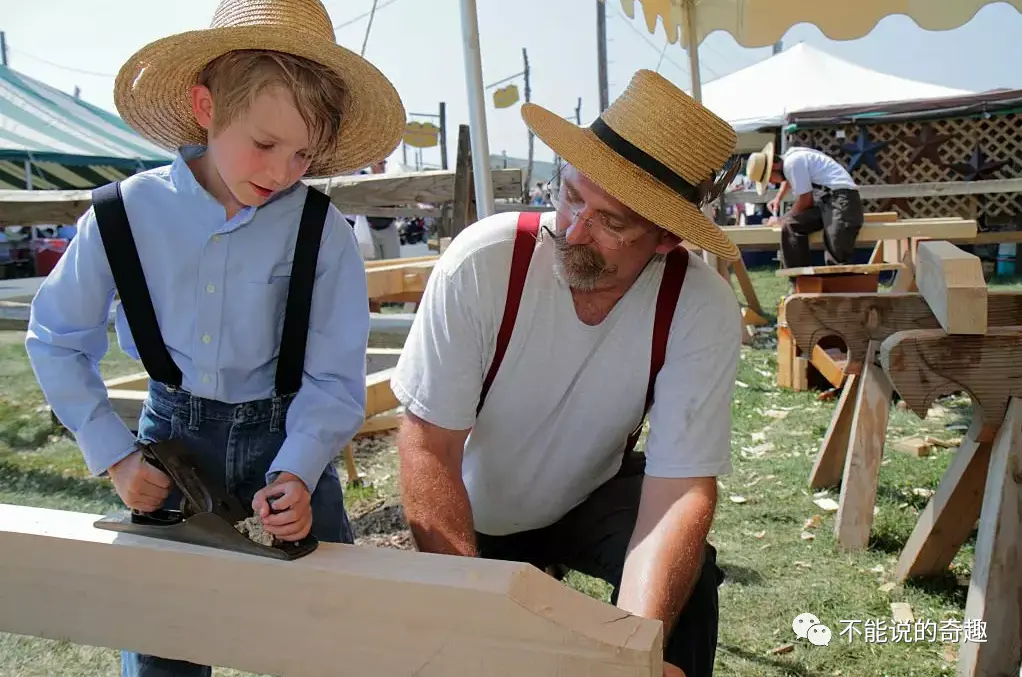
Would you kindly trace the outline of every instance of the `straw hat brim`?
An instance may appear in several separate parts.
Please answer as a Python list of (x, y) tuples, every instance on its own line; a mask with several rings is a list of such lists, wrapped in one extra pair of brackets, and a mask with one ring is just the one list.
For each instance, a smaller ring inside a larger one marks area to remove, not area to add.
[(337, 44), (292, 30), (252, 25), (190, 31), (157, 40), (140, 49), (124, 65), (116, 77), (114, 97), (116, 106), (123, 119), (143, 136), (170, 150), (186, 145), (204, 143), (206, 134), (195, 120), (191, 108), (189, 90), (197, 81), (198, 74), (212, 60), (234, 50), (271, 50), (307, 58), (335, 71), (347, 85), (348, 98), (335, 151), (331, 156), (316, 158), (307, 174), (313, 176), (327, 176), (350, 173), (386, 158), (399, 145), (405, 126), (405, 109), (393, 84), (372, 64), (355, 53)]
[(688, 242), (722, 258), (733, 261), (740, 257), (740, 251), (722, 230), (708, 219), (699, 208), (646, 172), (623, 158), (597, 138), (592, 131), (578, 126), (535, 104), (523, 104), (522, 113), (526, 125), (549, 147), (558, 155), (616, 199), (643, 217)]

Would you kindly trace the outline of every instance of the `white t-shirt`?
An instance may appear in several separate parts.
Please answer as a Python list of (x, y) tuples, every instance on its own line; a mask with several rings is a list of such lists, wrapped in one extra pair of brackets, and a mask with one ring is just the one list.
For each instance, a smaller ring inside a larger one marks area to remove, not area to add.
[[(601, 325), (587, 326), (578, 319), (569, 289), (554, 273), (554, 243), (542, 231), (533, 255), (513, 333), (478, 420), (475, 413), (482, 384), (493, 357), (506, 297), (518, 214), (502, 212), (471, 225), (455, 238), (432, 272), (391, 383), (395, 396), (415, 415), (445, 429), (473, 429), (466, 442), (463, 473), (477, 531), (495, 536), (543, 527), (555, 522), (618, 472), (626, 439), (642, 416), (648, 378), (655, 303), (664, 266), (663, 257), (655, 257)], [(723, 475), (731, 471), (731, 409), (741, 342), (741, 316), (735, 294), (725, 280), (696, 256), (692, 256), (674, 317), (665, 360), (656, 383), (646, 453), (646, 474), (674, 478)], [(546, 213), (542, 224), (553, 228), (553, 213)]]
[(813, 184), (833, 189), (844, 188), (856, 188), (856, 184), (847, 170), (831, 157), (815, 149), (796, 147), (786, 151), (783, 156), (783, 173), (795, 197), (813, 191)]

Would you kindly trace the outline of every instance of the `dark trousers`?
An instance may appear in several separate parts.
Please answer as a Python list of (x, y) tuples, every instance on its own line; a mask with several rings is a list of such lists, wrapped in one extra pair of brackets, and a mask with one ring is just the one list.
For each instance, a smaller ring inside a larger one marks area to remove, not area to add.
[[(554, 524), (544, 528), (502, 536), (476, 534), (480, 557), (525, 562), (542, 569), (558, 565), (604, 580), (613, 587), (611, 604), (617, 603), (626, 550), (636, 523), (644, 468), (640, 455), (628, 463), (621, 473), (598, 489), (585, 501)], [(707, 543), (701, 573), (672, 631), (665, 627), (664, 660), (681, 668), (688, 677), (712, 677), (718, 630), (718, 585), (723, 581), (723, 573), (716, 565), (716, 550)]]
[[(197, 398), (182, 390), (170, 389), (161, 384), (152, 384), (140, 418), (138, 438), (148, 442), (156, 442), (174, 438), (186, 441), (205, 472), (216, 482), (221, 482), (245, 504), (250, 504), (256, 492), (265, 485), (265, 475), (285, 438), (285, 417), (293, 397), (283, 398), (276, 406), (271, 399), (235, 405)], [(329, 464), (311, 495), (313, 518), (311, 534), (323, 542), (353, 543), (354, 536), (343, 502), (343, 490), (335, 468)], [(121, 659), (121, 677), (211, 677), (211, 667), (122, 650)], [(180, 492), (176, 490), (167, 498), (166, 507), (177, 508), (180, 504)]]
[(814, 191), (814, 206), (795, 215), (784, 217), (782, 221), (781, 262), (783, 268), (812, 266), (808, 235), (823, 230), (826, 265), (852, 264), (856, 241), (864, 219), (864, 211), (859, 192), (852, 189)]

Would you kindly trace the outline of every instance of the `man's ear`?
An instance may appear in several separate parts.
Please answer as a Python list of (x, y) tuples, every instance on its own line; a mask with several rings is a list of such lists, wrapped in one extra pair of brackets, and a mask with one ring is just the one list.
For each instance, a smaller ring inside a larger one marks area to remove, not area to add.
[(662, 229), (659, 241), (654, 253), (661, 254), (667, 254), (681, 243), (681, 239), (674, 234)]
[(209, 89), (202, 85), (193, 85), (190, 90), (192, 108), (193, 114), (198, 124), (208, 132), (212, 129), (213, 121), (214, 107), (211, 93)]

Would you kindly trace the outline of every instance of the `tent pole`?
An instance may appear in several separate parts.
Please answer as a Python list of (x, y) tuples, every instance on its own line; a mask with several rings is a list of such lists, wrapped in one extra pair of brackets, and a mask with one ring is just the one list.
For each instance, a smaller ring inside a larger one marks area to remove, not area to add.
[(460, 4), (469, 110), (471, 147), (476, 200), (477, 215), (480, 219), (495, 213), (492, 182), (490, 170), (484, 99), (477, 12), (475, 0), (461, 0)]
[(686, 43), (686, 49), (689, 58), (690, 76), (692, 87), (692, 97), (698, 102), (702, 103), (701, 88), (701, 81), (698, 51), (698, 44), (696, 38), (695, 4), (694, 0), (684, 0), (682, 7), (684, 22), (684, 31)]

